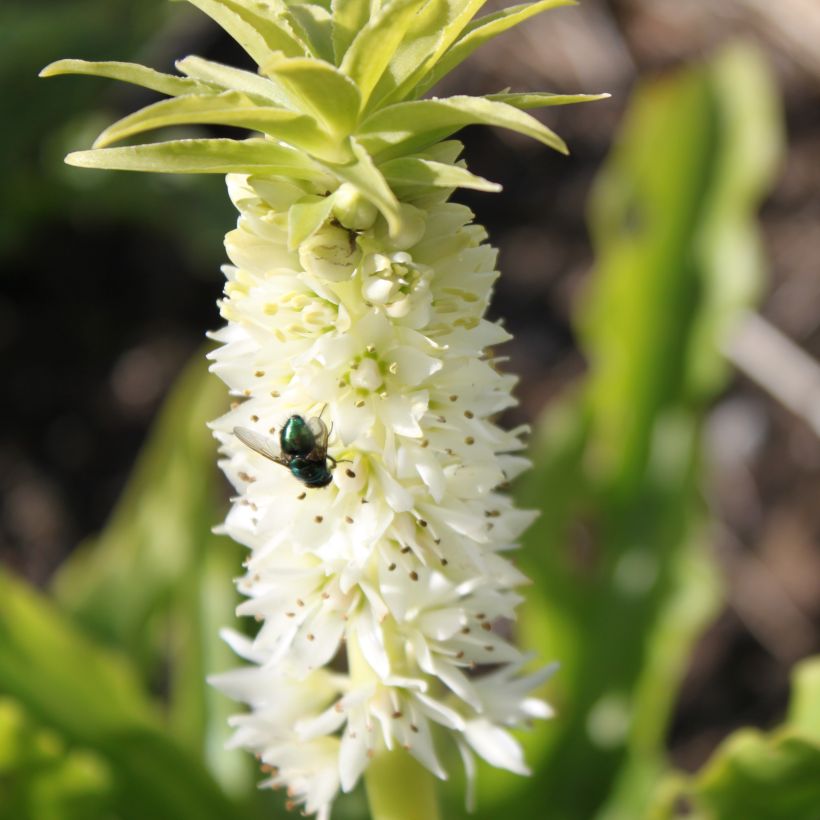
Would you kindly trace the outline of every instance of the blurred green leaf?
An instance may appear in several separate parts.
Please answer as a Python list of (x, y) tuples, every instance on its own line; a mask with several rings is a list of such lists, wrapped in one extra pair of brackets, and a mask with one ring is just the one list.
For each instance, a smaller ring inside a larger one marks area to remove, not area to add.
[(248, 787), (249, 760), (238, 753), (226, 753), (223, 748), (228, 735), (227, 717), (236, 707), (206, 684), (205, 676), (236, 662), (217, 634), (220, 628), (233, 622), (237, 596), (230, 582), (241, 564), (241, 547), (210, 532), (222, 517), (225, 501), (215, 464), (216, 446), (206, 424), (224, 410), (227, 402), (223, 384), (208, 372), (204, 356), (199, 354), (180, 378), (159, 417), (107, 528), (98, 539), (82, 546), (62, 565), (53, 582), (56, 599), (92, 634), (112, 646), (124, 648), (137, 663), (145, 686), (160, 683), (168, 690), (170, 729), (189, 749), (204, 758), (223, 785), (237, 791)]
[[(56, 735), (55, 744), (65, 743), (66, 749), (88, 749), (92, 757), (77, 756), (64, 762), (78, 771), (63, 773), (66, 788), (86, 777), (89, 784), (104, 779), (106, 768), (111, 776), (111, 801), (117, 817), (127, 820), (195, 818), (202, 820), (232, 820), (245, 816), (238, 806), (230, 803), (199, 762), (164, 735), (156, 711), (141, 689), (137, 676), (122, 656), (99, 647), (77, 631), (60, 612), (28, 586), (5, 573), (0, 573), (0, 693), (20, 704), (26, 715)], [(61, 788), (52, 782), (50, 788), (59, 792)]]
[[(577, 327), (591, 369), (583, 388), (554, 407), (540, 426), (534, 450), (535, 468), (520, 488), (523, 502), (542, 511), (527, 537), (522, 566), (534, 579), (521, 624), (523, 642), (545, 659), (558, 658), (563, 663), (550, 692), (559, 716), (524, 739), (536, 774), (523, 785), (500, 773), (482, 771), (481, 817), (496, 817), (502, 801), (505, 813), (539, 817), (548, 805), (550, 820), (638, 818), (644, 816), (650, 796), (666, 767), (663, 749), (668, 719), (693, 641), (717, 609), (719, 594), (715, 571), (705, 549), (708, 539), (700, 488), (701, 428), (709, 404), (726, 379), (719, 348), (734, 319), (757, 292), (762, 265), (753, 214), (772, 176), (780, 138), (776, 99), (765, 67), (752, 49), (736, 46), (704, 66), (684, 70), (638, 89), (617, 145), (600, 176), (593, 195), (590, 222), (598, 261)], [(750, 241), (737, 253), (738, 236)]]
[(683, 804), (689, 807), (687, 816), (695, 815), (713, 820), (784, 820), (815, 820), (820, 814), (820, 656), (798, 664), (795, 671), (791, 711), (784, 726), (769, 734), (750, 729), (740, 729), (724, 741), (700, 773), (689, 779), (675, 774), (659, 789), (652, 815), (653, 820), (666, 820), (679, 816), (676, 809)]

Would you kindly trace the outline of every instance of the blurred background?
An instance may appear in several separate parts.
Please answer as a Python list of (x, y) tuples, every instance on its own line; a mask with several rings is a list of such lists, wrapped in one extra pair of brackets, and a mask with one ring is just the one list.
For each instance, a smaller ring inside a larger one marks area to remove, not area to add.
[[(533, 472), (515, 492), (543, 515), (528, 537), (521, 563), (536, 580), (519, 628), (522, 641), (564, 665), (549, 691), (559, 717), (526, 739), (537, 775), (528, 781), (490, 773), (483, 777), (478, 817), (509, 813), (566, 820), (688, 816), (818, 820), (820, 804), (820, 707), (817, 666), (800, 661), (820, 651), (820, 370), (820, 12), (816, 0), (584, 0), (583, 5), (541, 15), (486, 46), (449, 77), (439, 93), (486, 93), (503, 89), (612, 93), (610, 101), (550, 110), (544, 118), (572, 147), (568, 159), (509, 133), (471, 127), (461, 135), (472, 171), (504, 184), (501, 195), (461, 194), (500, 249), (501, 276), (492, 310), (516, 337), (502, 351), (519, 380), (519, 404), (506, 421), (533, 423)], [(223, 236), (235, 220), (221, 177), (191, 178), (83, 171), (62, 165), (64, 153), (89, 146), (101, 126), (151, 100), (150, 92), (90, 78), (36, 79), (39, 68), (60, 57), (133, 60), (167, 71), (188, 52), (241, 66), (248, 60), (202, 13), (164, 0), (5, 1), (0, 9), (0, 70), (6, 115), (0, 137), (0, 349), (4, 366), (4, 423), (0, 437), (0, 612), (0, 818), (277, 817), (282, 800), (253, 792), (256, 777), (240, 754), (221, 752), (230, 705), (201, 684), (205, 674), (231, 665), (215, 634), (232, 616), (231, 578), (238, 573), (242, 552), (208, 532), (221, 517), (228, 491), (212, 468), (214, 450), (202, 423), (222, 411), (223, 389), (203, 374), (204, 333), (218, 325)], [(778, 759), (779, 786), (755, 768), (755, 753)], [(464, 815), (458, 784), (448, 791), (447, 818)], [(360, 795), (341, 804), (339, 817), (364, 817)]]

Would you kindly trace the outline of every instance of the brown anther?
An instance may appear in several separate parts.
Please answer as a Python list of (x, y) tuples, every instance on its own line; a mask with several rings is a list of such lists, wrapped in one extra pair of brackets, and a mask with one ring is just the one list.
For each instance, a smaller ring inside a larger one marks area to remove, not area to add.
[(305, 603), (301, 598), (297, 598), (296, 601), (297, 606), (302, 607), (306, 606), (305, 605)]
[(302, 500), (306, 498), (306, 491), (303, 491), (302, 493), (297, 496), (298, 501), (299, 500)]
[(465, 653), (462, 649), (462, 651), (459, 651), (456, 656), (457, 659), (463, 659)]
[(465, 410), (464, 412), (464, 416), (468, 419), (472, 419), (474, 418), (474, 414), (473, 412), (469, 410)]
[(459, 398), (458, 395), (454, 394), (449, 396), (449, 400), (452, 402), (456, 402), (458, 399)]
[(276, 429), (276, 427), (275, 426), (271, 426), (268, 432), (271, 434), (275, 433)]
[(345, 473), (346, 476), (352, 479), (356, 478), (356, 474), (352, 469), (348, 468), (346, 468)]
[(491, 645), (486, 645), (483, 647), (485, 651), (489, 652), (493, 652), (494, 651), (494, 647)]
[(354, 523), (354, 519), (350, 516), (345, 516), (345, 522), (349, 524), (353, 524)]
[(421, 440), (420, 445), (421, 448), (425, 448), (429, 446), (429, 442), (426, 438)]
[(414, 724), (410, 724), (411, 731), (415, 732), (413, 733), (418, 733), (419, 731), (418, 727)]
[(259, 416), (254, 414), (250, 418), (253, 423), (254, 421), (254, 423), (259, 421)]
[(441, 565), (443, 566), (447, 566), (449, 563), (448, 559), (442, 557), (440, 560)]
[[(441, 539), (439, 538), (434, 538), (434, 544), (438, 545), (441, 543)], [(446, 564), (446, 561), (444, 560), (441, 562)]]
[(485, 613), (481, 612), (476, 614), (476, 618), (479, 620), (483, 620), (487, 617)]
[(261, 370), (257, 370), (254, 374), (255, 377), (258, 378), (264, 377), (265, 373), (265, 372)]
[(471, 631), (470, 627), (466, 626), (461, 628), (460, 632), (465, 635), (470, 633)]
[(307, 640), (312, 642), (313, 641), (315, 640), (315, 635), (312, 633), (308, 633), (306, 636)]
[(391, 562), (388, 566), (388, 571), (392, 571), (391, 572), (395, 570), (397, 565), (393, 562)]
[(418, 573), (414, 570), (409, 573), (410, 580), (414, 581), (418, 581), (419, 577)]
[(474, 437), (471, 436), (467, 436), (464, 441), (466, 442), (464, 443), (468, 445), (472, 445), (476, 442), (475, 441)]
[(237, 409), (240, 405), (240, 403), (235, 401), (234, 401), (230, 403), (230, 409), (233, 410)]
[(291, 618), (295, 617), (296, 613), (290, 611), (285, 613), (286, 615), (286, 617)]
[(247, 387), (244, 391), (243, 389), (243, 395), (247, 397), (251, 396), (252, 395), (252, 391), (248, 388)]
[(403, 716), (402, 712), (397, 710), (392, 713), (391, 717), (394, 719), (399, 719)]
[(278, 398), (281, 396), (280, 395), (279, 391), (275, 390), (272, 390), (270, 394), (272, 398)]
[(418, 523), (421, 527), (425, 528), (428, 526), (428, 522), (424, 519), (418, 519)]
[(404, 554), (411, 552), (411, 547), (407, 546), (403, 546), (401, 549), (401, 553)]
[(482, 629), (486, 631), (491, 631), (492, 629), (492, 624), (488, 621), (484, 621), (481, 625)]
[(327, 600), (331, 597), (329, 593), (325, 591), (321, 594), (322, 599)]
[(314, 520), (318, 525), (318, 523), (322, 523), (323, 519), (323, 516), (319, 515), (316, 515), (314, 519)]
[(361, 399), (357, 401), (356, 401), (354, 405), (356, 408), (360, 408), (364, 407), (366, 403), (365, 402), (365, 401)]

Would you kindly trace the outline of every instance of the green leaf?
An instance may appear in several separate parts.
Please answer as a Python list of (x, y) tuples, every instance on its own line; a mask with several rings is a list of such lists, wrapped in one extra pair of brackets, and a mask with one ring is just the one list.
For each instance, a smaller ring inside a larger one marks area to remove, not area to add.
[(118, 80), (150, 89), (173, 97), (185, 94), (204, 94), (216, 92), (209, 84), (186, 78), (165, 74), (137, 64), (122, 62), (92, 62), (74, 59), (64, 59), (52, 63), (41, 70), (39, 77), (49, 77), (70, 74), (77, 74), (94, 76)]
[(501, 191), (501, 186), (471, 173), (464, 167), (417, 157), (404, 157), (385, 162), (380, 166), (380, 170), (390, 184), (418, 185), (451, 188), (459, 187), (491, 192)]
[[(217, 0), (215, 1), (237, 16), (261, 36), (269, 52), (280, 52), (288, 57), (307, 56), (310, 50), (304, 38), (300, 37), (294, 29), (291, 11), (283, 0), (267, 0), (263, 3), (252, 0)], [(188, 0), (197, 5), (196, 0)], [(214, 17), (216, 21), (222, 24), (220, 20)], [(226, 26), (222, 27), (231, 33)]]
[(404, 99), (419, 79), (427, 73), (469, 22), (472, 17), (484, 4), (485, 0), (432, 0), (420, 9), (403, 42), (396, 50), (372, 97), (371, 106), (374, 110)]
[(247, 53), (259, 66), (268, 61), (275, 52), (282, 49), (271, 47), (255, 24), (240, 13), (240, 7), (238, 3), (234, 3), (229, 0), (187, 0), (209, 16), (229, 34)]
[(267, 105), (259, 105), (249, 97), (239, 92), (224, 92), (218, 95), (201, 96), (191, 95), (158, 102), (124, 118), (103, 131), (94, 143), (94, 148), (100, 148), (143, 132), (176, 125), (204, 123), (235, 126), (265, 133), (328, 161), (344, 161), (350, 154), (319, 129), (315, 121), (304, 115)]
[(527, 3), (506, 8), (472, 21), (464, 29), (464, 34), (455, 41), (447, 50), (437, 56), (435, 61), (425, 65), (423, 70), (416, 75), (418, 82), (414, 90), (414, 96), (420, 97), (436, 83), (450, 72), (478, 48), (495, 37), (533, 16), (556, 8), (575, 5), (577, 0), (540, 0), (539, 2)]
[(309, 201), (304, 201), (291, 206), (288, 212), (288, 250), (294, 250), (304, 241), (324, 225), (331, 213), (335, 199), (331, 196), (316, 197)]
[(185, 74), (196, 79), (216, 85), (226, 90), (242, 92), (257, 97), (268, 100), (277, 105), (289, 108), (288, 99), (277, 84), (252, 72), (224, 65), (195, 56), (189, 56), (176, 62), (176, 67)]
[(341, 61), (340, 70), (350, 77), (358, 87), (361, 94), (361, 106), (365, 108), (372, 92), (406, 34), (420, 8), (426, 4), (429, 0), (395, 0), (385, 5), (361, 28)]
[(131, 668), (122, 657), (98, 647), (74, 629), (65, 617), (25, 584), (0, 571), (0, 691), (17, 700), (34, 720), (64, 737), (67, 744), (84, 746), (106, 760), (112, 779), (112, 799), (116, 816), (129, 820), (143, 820), (147, 817), (172, 820), (188, 816), (204, 820), (221, 820), (244, 817), (238, 806), (231, 804), (198, 763), (162, 734), (154, 708), (141, 690)]
[(395, 104), (375, 113), (366, 119), (361, 127), (359, 137), (363, 145), (374, 155), (384, 159), (421, 149), (450, 135), (467, 125), (480, 124), (502, 127), (527, 135), (563, 153), (567, 153), (566, 145), (556, 134), (529, 115), (505, 103), (465, 96), (455, 96), (450, 98), (413, 101)]
[(332, 35), (335, 64), (340, 64), (350, 44), (360, 30), (364, 28), (373, 13), (372, 3), (368, 0), (364, 2), (360, 0), (332, 0), (331, 11), (332, 9), (333, 26)]
[(298, 28), (306, 42), (310, 43), (310, 50), (312, 55), (331, 64), (334, 62), (333, 44), (332, 39), (333, 24), (329, 11), (320, 5), (307, 3), (291, 3), (288, 8), (294, 26)]
[(383, 176), (374, 163), (372, 158), (356, 139), (351, 139), (352, 147), (357, 161), (345, 165), (327, 164), (326, 168), (337, 177), (354, 185), (364, 197), (373, 203), (387, 220), (391, 235), (397, 234), (402, 229), (401, 216), (398, 202)]
[(303, 179), (313, 179), (321, 176), (309, 159), (293, 149), (267, 140), (252, 138), (240, 141), (227, 139), (185, 139), (144, 145), (73, 152), (66, 157), (66, 162), (77, 167), (167, 173), (248, 173), (277, 174)]
[(820, 657), (813, 657), (799, 662), (795, 667), (792, 673), (792, 692), (787, 721), (789, 726), (820, 743)]
[(330, 64), (315, 59), (303, 58), (286, 59), (274, 57), (259, 69), (278, 85), (287, 98), (290, 106), (311, 116), (327, 131), (339, 139), (344, 139), (354, 131), (360, 106), (359, 91), (351, 80)]
[(540, 92), (510, 93), (504, 93), (490, 94), (486, 95), (486, 99), (507, 104), (520, 109), (530, 109), (596, 101), (610, 98), (610, 94), (606, 93), (600, 94), (581, 94), (569, 95)]
[[(560, 718), (528, 735), (528, 756), (537, 772), (521, 787), (500, 774), (480, 773), (482, 817), (534, 815), (548, 793), (551, 820), (642, 818), (665, 769), (666, 728), (692, 644), (720, 603), (718, 579), (707, 549), (710, 530), (703, 505), (702, 430), (711, 402), (726, 382), (721, 342), (732, 321), (752, 304), (761, 259), (714, 252), (742, 226), (743, 236), (756, 236), (754, 212), (771, 177), (771, 156), (778, 129), (770, 82), (759, 61), (746, 51), (745, 61), (724, 55), (711, 62), (642, 86), (635, 95), (615, 146), (594, 186), (590, 222), (597, 262), (575, 327), (589, 370), (583, 385), (554, 407), (540, 425), (534, 449), (534, 469), (521, 483), (521, 501), (542, 513), (526, 536), (521, 568), (535, 580), (520, 619), (521, 641), (542, 656), (562, 661), (551, 692)], [(768, 146), (756, 155), (742, 146)], [(755, 817), (742, 811), (726, 818)], [(746, 160), (740, 175), (737, 152)]]

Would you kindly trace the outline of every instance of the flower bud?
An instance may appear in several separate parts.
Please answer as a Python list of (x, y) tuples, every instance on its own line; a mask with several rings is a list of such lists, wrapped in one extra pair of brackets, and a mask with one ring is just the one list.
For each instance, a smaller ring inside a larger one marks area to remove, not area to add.
[(353, 235), (345, 229), (332, 226), (327, 226), (303, 242), (299, 248), (299, 260), (306, 271), (320, 278), (334, 282), (340, 282), (350, 278), (359, 262), (361, 254)]
[(338, 189), (334, 195), (333, 213), (337, 220), (346, 228), (357, 231), (370, 229), (375, 222), (378, 215), (378, 209), (369, 200), (365, 199), (357, 188), (349, 183), (343, 183)]

